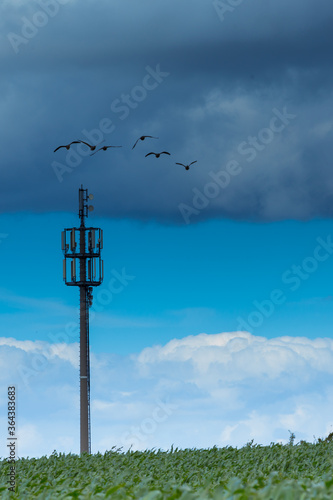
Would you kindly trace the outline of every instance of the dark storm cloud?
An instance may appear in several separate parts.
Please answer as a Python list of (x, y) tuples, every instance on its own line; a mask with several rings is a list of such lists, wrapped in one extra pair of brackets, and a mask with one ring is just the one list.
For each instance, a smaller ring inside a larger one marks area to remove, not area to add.
[[(1, 8), (1, 56), (0, 103), (2, 123), (1, 211), (24, 211), (72, 210), (73, 193), (82, 184), (95, 193), (100, 215), (147, 219), (181, 224), (198, 222), (207, 218), (226, 217), (248, 220), (302, 219), (331, 216), (331, 169), (333, 122), (331, 114), (332, 82), (331, 53), (332, 41), (332, 10), (329, 4), (319, 6), (313, 1), (242, 3), (221, 15), (221, 2), (168, 2), (161, 6), (150, 0), (139, 2), (87, 2), (43, 0), (36, 2), (4, 2)], [(121, 149), (101, 151), (92, 157), (81, 146), (53, 153), (54, 148), (75, 139), (122, 145)], [(160, 140), (140, 141), (135, 149), (130, 148), (141, 134), (157, 136)], [(170, 151), (171, 157), (145, 157), (148, 151)], [(174, 162), (189, 163), (196, 160), (188, 172)]]

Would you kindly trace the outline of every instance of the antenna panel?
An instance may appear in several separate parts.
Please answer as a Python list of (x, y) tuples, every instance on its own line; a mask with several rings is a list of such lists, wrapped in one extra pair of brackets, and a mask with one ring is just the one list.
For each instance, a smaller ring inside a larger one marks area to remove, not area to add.
[(72, 259), (71, 262), (71, 279), (72, 281), (76, 281), (76, 266), (75, 259)]
[(91, 254), (94, 250), (95, 246), (95, 230), (93, 229), (91, 229), (88, 234), (88, 249)]
[(75, 251), (76, 247), (75, 235), (75, 231), (74, 227), (71, 231), (71, 250), (74, 251)]

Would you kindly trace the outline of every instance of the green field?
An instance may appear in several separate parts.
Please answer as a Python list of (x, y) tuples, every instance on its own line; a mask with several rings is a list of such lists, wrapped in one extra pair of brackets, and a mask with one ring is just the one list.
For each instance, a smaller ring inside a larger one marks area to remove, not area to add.
[(294, 445), (294, 437), (292, 433), (289, 443), (284, 445), (273, 443), (269, 446), (262, 446), (250, 443), (239, 449), (230, 447), (205, 449), (173, 449), (166, 451), (154, 450), (142, 452), (129, 451), (125, 453), (115, 448), (103, 454), (90, 455), (58, 454), (54, 452), (50, 457), (20, 459), (16, 461), (16, 493), (8, 492), (8, 475), (9, 467), (6, 459), (1, 459), (0, 485), (0, 498), (14, 498), (44, 499), (65, 498), (89, 499), (94, 498), (158, 500), (180, 498), (184, 500), (201, 499), (293, 499), (297, 500), (314, 499), (333, 499), (333, 434), (324, 440), (319, 439), (316, 443), (301, 442)]

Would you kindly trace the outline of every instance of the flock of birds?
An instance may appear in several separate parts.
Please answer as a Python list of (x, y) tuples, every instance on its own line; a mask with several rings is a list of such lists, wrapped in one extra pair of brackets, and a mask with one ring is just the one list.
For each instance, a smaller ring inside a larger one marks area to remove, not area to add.
[[(57, 147), (54, 151), (55, 152), (62, 148), (69, 150), (72, 144), (78, 144), (82, 143), (88, 146), (92, 152), (90, 155), (91, 156), (102, 150), (105, 151), (110, 148), (118, 148), (123, 146), (113, 146), (111, 145), (107, 146), (103, 146), (96, 150), (96, 148), (100, 143), (96, 145), (91, 145), (84, 141), (80, 140), (76, 140), (66, 145), (61, 145)], [(132, 148), (132, 151), (140, 140), (142, 141), (148, 138), (158, 139), (158, 137), (147, 135), (143, 135), (137, 139)], [(144, 157), (148, 157), (149, 155), (153, 155), (157, 158), (164, 154), (170, 156), (170, 153), (166, 151), (163, 151), (158, 153), (152, 152), (147, 153)], [(193, 164), (198, 162), (194, 161), (187, 165), (180, 163), (176, 162), (177, 165), (181, 165), (187, 170), (189, 170), (189, 167)]]

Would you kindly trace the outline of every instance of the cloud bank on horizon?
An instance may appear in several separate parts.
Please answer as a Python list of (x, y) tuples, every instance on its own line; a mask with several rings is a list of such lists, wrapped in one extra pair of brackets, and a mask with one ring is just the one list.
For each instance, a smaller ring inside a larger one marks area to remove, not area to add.
[[(3, 190), (1, 212), (33, 211), (40, 212), (73, 210), (73, 193), (82, 183), (98, 197), (98, 211), (102, 216), (148, 220), (177, 224), (188, 224), (211, 218), (265, 221), (292, 219), (304, 220), (332, 215), (332, 182), (331, 170), (333, 123), (331, 111), (332, 81), (331, 48), (333, 44), (332, 21), (333, 14), (329, 3), (318, 6), (313, 0), (270, 2), (239, 2), (237, 7), (224, 8), (229, 2), (177, 2), (173, 0), (164, 5), (148, 0), (136, 5), (131, 2), (78, 2), (74, 0), (3, 2), (0, 11), (2, 38), (0, 57), (2, 71), (0, 105), (3, 126), (0, 141), (2, 156), (1, 174)], [(90, 158), (90, 148), (75, 144), (68, 150), (52, 151), (58, 146), (77, 139), (110, 145), (123, 145), (118, 149), (102, 151)], [(132, 151), (132, 145), (142, 133), (159, 137), (158, 145), (142, 142)], [(171, 157), (144, 158), (152, 147), (171, 152)], [(175, 162), (186, 164), (196, 160), (196, 164), (187, 171)]]
[[(230, 332), (215, 334), (202, 334), (172, 340), (164, 345), (157, 345), (143, 349), (140, 353), (123, 356), (105, 353), (91, 355), (91, 391), (92, 453), (103, 452), (113, 447), (140, 450), (156, 448), (168, 450), (171, 446), (205, 448), (215, 446), (243, 446), (252, 439), (259, 444), (268, 445), (272, 442), (289, 442), (289, 432), (295, 433), (297, 441), (302, 440), (313, 442), (315, 438), (326, 437), (332, 430), (333, 423), (331, 412), (333, 397), (332, 387), (333, 365), (333, 340), (326, 338), (309, 339), (305, 337), (284, 336), (268, 339), (245, 332)], [(67, 453), (79, 453), (79, 343), (52, 344), (39, 341), (21, 341), (3, 336), (0, 340), (1, 384), (17, 385), (18, 456), (39, 456), (51, 454), (54, 449)], [(2, 397), (1, 407), (7, 403)], [(5, 428), (5, 417), (0, 422)]]

